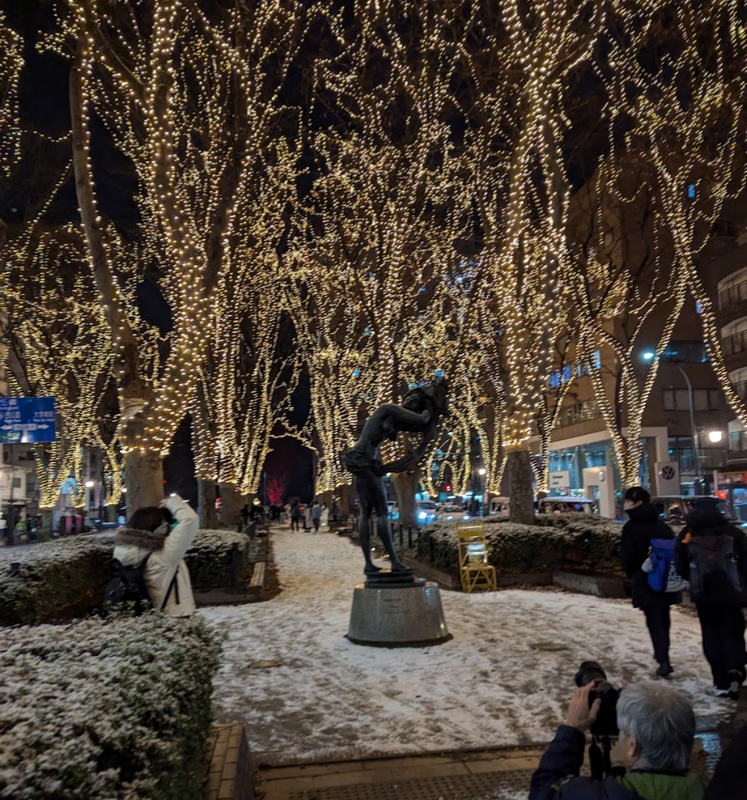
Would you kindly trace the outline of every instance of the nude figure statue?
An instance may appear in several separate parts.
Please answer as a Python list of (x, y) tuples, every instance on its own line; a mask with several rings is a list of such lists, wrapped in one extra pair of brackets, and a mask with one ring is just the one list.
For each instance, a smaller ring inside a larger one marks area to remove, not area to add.
[[(436, 434), (440, 417), (447, 413), (446, 381), (439, 379), (408, 391), (400, 405), (389, 403), (379, 406), (368, 419), (356, 444), (343, 454), (343, 461), (347, 469), (353, 474), (360, 505), (359, 528), (360, 541), (365, 560), (365, 573), (371, 575), (382, 570), (372, 563), (370, 541), (370, 521), (372, 513), (376, 513), (378, 534), (390, 559), (392, 573), (407, 573), (411, 571), (400, 563), (397, 557), (388, 516), (387, 499), (383, 475), (411, 470), (422, 459)], [(387, 464), (381, 463), (379, 449), (384, 440), (396, 441), (400, 431), (422, 433), (421, 441), (415, 451)]]

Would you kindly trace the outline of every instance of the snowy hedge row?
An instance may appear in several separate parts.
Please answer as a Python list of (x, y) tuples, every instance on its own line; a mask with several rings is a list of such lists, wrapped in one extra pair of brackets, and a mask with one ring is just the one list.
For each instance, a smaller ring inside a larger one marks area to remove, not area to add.
[[(26, 624), (73, 618), (96, 608), (102, 601), (104, 588), (111, 575), (109, 564), (113, 553), (113, 537), (78, 536), (41, 544), (16, 555), (7, 554), (0, 562), (0, 625)], [(240, 576), (246, 576), (250, 568), (250, 540), (243, 534), (230, 531), (200, 530), (185, 557), (194, 587), (210, 588), (228, 585), (231, 578), (233, 545), (238, 545), (239, 567)]]
[[(548, 572), (559, 569), (567, 569), (614, 574), (621, 574), (619, 560), (621, 526), (616, 523), (582, 514), (564, 514), (553, 516), (538, 516), (536, 525), (531, 526), (512, 523), (501, 517), (491, 517), (480, 521), (485, 523), (488, 542), (488, 561), (503, 573)], [(417, 558), (427, 561), (433, 554), (433, 564), (442, 568), (456, 570), (458, 566), (458, 551), (456, 523), (437, 522), (421, 530), (417, 546)]]
[(30, 800), (112, 800), (199, 800), (211, 721), (212, 677), (218, 666), (219, 648), (201, 618), (179, 619), (153, 613), (136, 619), (86, 620), (67, 629), (48, 626), (11, 628), (0, 631), (0, 797)]

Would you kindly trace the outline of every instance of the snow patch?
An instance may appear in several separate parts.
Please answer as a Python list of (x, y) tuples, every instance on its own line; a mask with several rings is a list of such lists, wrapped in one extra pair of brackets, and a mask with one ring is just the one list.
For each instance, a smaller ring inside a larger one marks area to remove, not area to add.
[[(215, 682), (214, 703), (218, 720), (244, 723), (251, 749), (260, 762), (272, 765), (547, 743), (561, 720), (579, 663), (590, 658), (600, 661), (614, 683), (652, 678), (655, 666), (643, 614), (624, 601), (553, 592), (512, 590), (472, 595), (442, 590), (443, 607), (453, 641), (430, 648), (385, 649), (357, 646), (345, 639), (354, 585), (363, 581), (361, 551), (336, 535), (293, 533), (275, 528), (272, 541), (282, 591), (272, 602), (201, 610), (210, 626), (225, 636), (223, 663)], [(718, 717), (728, 711), (725, 703), (710, 696), (710, 672), (702, 653), (698, 620), (673, 611), (671, 659), (676, 671), (670, 681), (691, 696), (699, 719)], [(280, 667), (255, 669), (258, 661), (280, 661)]]

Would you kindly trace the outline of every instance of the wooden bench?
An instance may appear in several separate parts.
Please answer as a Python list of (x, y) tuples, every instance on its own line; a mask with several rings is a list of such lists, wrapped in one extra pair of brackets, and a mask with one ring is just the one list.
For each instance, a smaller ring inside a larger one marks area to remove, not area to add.
[(261, 588), (263, 586), (265, 575), (266, 562), (257, 562), (254, 566), (250, 583), (250, 587), (257, 587)]

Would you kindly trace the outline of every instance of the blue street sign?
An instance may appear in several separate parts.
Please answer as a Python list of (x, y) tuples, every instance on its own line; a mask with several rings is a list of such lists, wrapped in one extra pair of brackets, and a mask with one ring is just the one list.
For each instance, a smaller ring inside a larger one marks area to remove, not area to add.
[(0, 397), (0, 443), (25, 443), (50, 442), (56, 439), (55, 399), (51, 397), (36, 398)]

